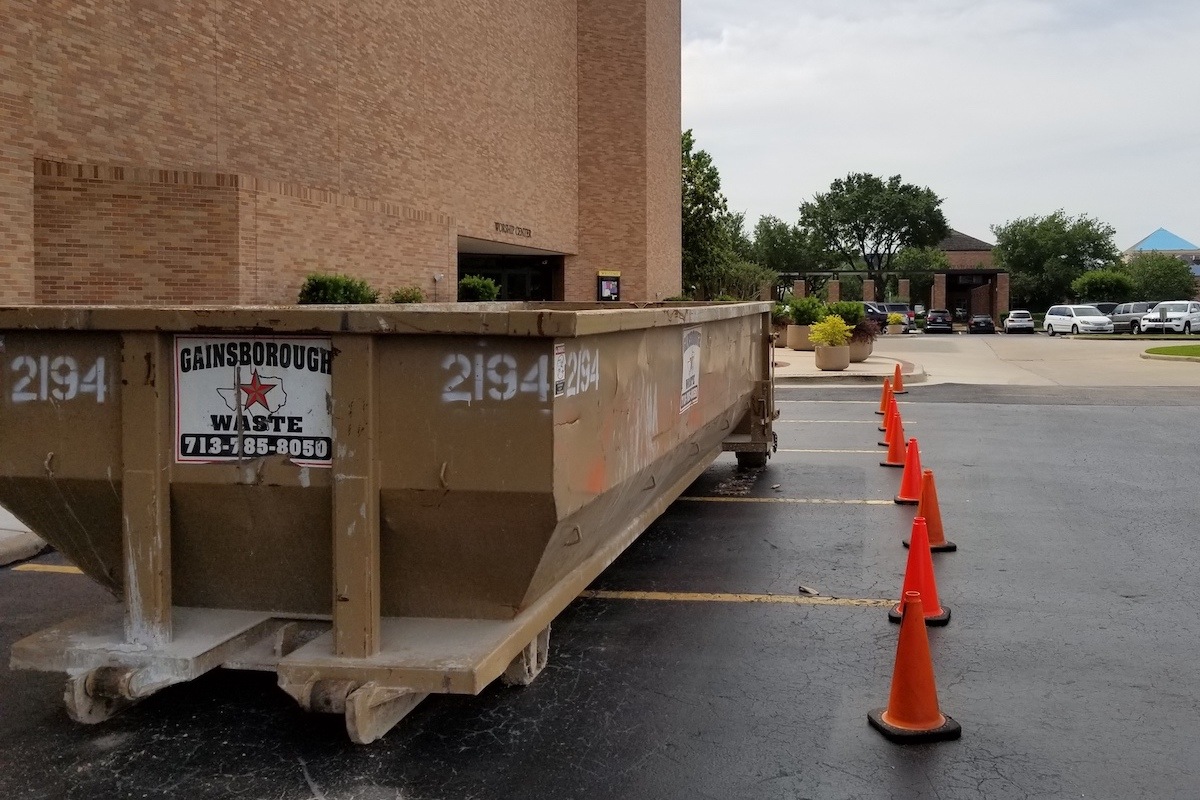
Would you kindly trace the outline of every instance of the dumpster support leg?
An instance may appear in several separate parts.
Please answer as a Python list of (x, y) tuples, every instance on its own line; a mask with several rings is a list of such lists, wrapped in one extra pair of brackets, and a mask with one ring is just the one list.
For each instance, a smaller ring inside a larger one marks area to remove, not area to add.
[(121, 392), (122, 414), (122, 487), (123, 551), (125, 586), (125, 636), (128, 643), (156, 647), (170, 643), (172, 636), (172, 609), (170, 515), (170, 454), (175, 450), (170, 440), (172, 359), (166, 337), (155, 333), (127, 333), (122, 336)]
[(548, 645), (550, 633), (549, 624), (515, 657), (502, 675), (502, 679), (505, 684), (511, 686), (525, 686), (531, 684), (545, 667), (548, 659)]
[(347, 731), (351, 740), (357, 744), (369, 744), (382, 737), (425, 698), (427, 694), (401, 689), (382, 687), (372, 683), (368, 683), (355, 690), (347, 697), (345, 715)]
[(342, 336), (333, 337), (336, 359), (332, 375), (333, 439), (333, 568), (334, 572), (333, 623), (334, 651), (337, 656), (367, 658), (378, 654), (380, 643), (380, 564), (378, 471), (375, 455), (375, 414), (374, 385), (375, 357), (373, 336)]

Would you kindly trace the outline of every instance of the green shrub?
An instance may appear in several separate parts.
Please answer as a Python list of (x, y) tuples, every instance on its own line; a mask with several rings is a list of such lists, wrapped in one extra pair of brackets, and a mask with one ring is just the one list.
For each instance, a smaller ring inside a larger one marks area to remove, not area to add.
[(799, 298), (792, 298), (790, 305), (793, 324), (800, 325), (811, 325), (823, 319), (828, 313), (824, 303), (818, 297), (807, 296)]
[(887, 325), (892, 326), (905, 325), (905, 316), (895, 312), (890, 312), (887, 317)]
[(772, 323), (775, 325), (785, 325), (792, 324), (792, 315), (790, 306), (784, 303), (777, 303), (773, 306), (772, 315)]
[(848, 344), (852, 335), (853, 328), (849, 325), (839, 316), (835, 314), (830, 314), (810, 326), (809, 339), (814, 345), (831, 346), (842, 346)]
[(848, 324), (853, 327), (865, 319), (865, 308), (862, 302), (858, 301), (843, 301), (829, 304), (828, 313), (836, 315), (840, 317)]
[(466, 275), (460, 281), (458, 287), (459, 300), (464, 302), (495, 301), (499, 295), (499, 285), (492, 279), (474, 275)]
[(344, 275), (331, 275), (314, 273), (307, 277), (299, 293), (298, 304), (369, 304), (378, 302), (379, 292), (371, 287), (364, 281)]
[(390, 298), (391, 302), (397, 304), (423, 303), (425, 299), (423, 292), (420, 288), (413, 286), (399, 288), (393, 292)]

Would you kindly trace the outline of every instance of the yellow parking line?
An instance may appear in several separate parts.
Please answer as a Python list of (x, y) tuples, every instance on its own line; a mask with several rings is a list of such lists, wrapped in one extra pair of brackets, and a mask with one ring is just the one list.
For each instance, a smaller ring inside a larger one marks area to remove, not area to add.
[(895, 505), (894, 500), (880, 499), (821, 499), (732, 496), (682, 496), (677, 499), (682, 501), (705, 502), (760, 503), (822, 504), (871, 505)]
[(879, 450), (862, 450), (840, 449), (791, 449), (779, 448), (777, 452), (804, 453), (839, 453), (862, 454), (873, 454), (883, 452)]
[(785, 595), (738, 593), (716, 593), (587, 590), (581, 593), (580, 597), (592, 599), (635, 600), (678, 602), (751, 603), (797, 605), (817, 605), (855, 607), (890, 608), (899, 602), (891, 599), (841, 598), (813, 595)]
[[(839, 420), (817, 419), (780, 419), (774, 421), (776, 425), (781, 423), (804, 424), (860, 424), (878, 426), (880, 421), (875, 419), (867, 420)], [(910, 427), (906, 423), (906, 427)]]
[(11, 568), (15, 571), (41, 572), (50, 573), (77, 574), (82, 574), (81, 570), (75, 566), (63, 565), (39, 564), (22, 564)]

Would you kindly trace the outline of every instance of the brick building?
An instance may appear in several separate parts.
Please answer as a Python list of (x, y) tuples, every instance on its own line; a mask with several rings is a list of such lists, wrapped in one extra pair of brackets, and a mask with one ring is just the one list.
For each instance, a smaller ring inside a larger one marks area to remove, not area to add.
[(935, 275), (930, 298), (930, 308), (945, 308), (953, 311), (961, 309), (969, 315), (988, 314), (998, 321), (1009, 311), (1009, 275), (993, 266), (993, 245), (952, 229), (951, 235), (937, 245), (949, 261), (949, 270)]
[(196, 0), (182, 4), (138, 0), (5, 0), (0, 6), (0, 303), (290, 303), (308, 272), (341, 272), (364, 278), (383, 291), (416, 284), (430, 300), (453, 300), (460, 270), (498, 277), (510, 297), (594, 299), (599, 271), (620, 270), (622, 299), (658, 299), (680, 292), (680, 0), (488, 0), (407, 4), (378, 0)]

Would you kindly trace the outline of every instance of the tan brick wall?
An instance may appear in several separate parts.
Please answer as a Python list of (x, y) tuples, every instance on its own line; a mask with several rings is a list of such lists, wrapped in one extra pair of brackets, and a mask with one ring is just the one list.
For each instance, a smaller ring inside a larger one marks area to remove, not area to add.
[(6, 2), (0, 3), (0, 303), (25, 303), (34, 301), (33, 193), (33, 132), (29, 67), (32, 57), (32, 28), (25, 6)]
[[(32, 298), (34, 158), (77, 164), (239, 175), (244, 185), (235, 196), (238, 263), (252, 271), (236, 277), (239, 297), (282, 297), (309, 263), (371, 270), (380, 284), (430, 283), (435, 273), (454, 281), (456, 234), (579, 255), (573, 294), (591, 297), (596, 267), (623, 269), (625, 297), (678, 293), (679, 0), (482, 0), (467, 4), (402, 4), (384, 0), (195, 0), (183, 4), (142, 0), (4, 0), (0, 25), (0, 240), (5, 244), (0, 299)], [(246, 181), (292, 185), (294, 194), (249, 190)], [(336, 203), (300, 198), (305, 191), (335, 193)], [(529, 237), (500, 233), (497, 222), (529, 231)], [(596, 189), (581, 199), (581, 177), (586, 171)], [(306, 243), (302, 254), (284, 233)]]
[(660, 299), (679, 295), (681, 291), (681, 98), (680, 93), (681, 69), (680, 0), (645, 0), (647, 7), (647, 211), (648, 243), (646, 292), (642, 299)]
[(568, 299), (594, 299), (596, 270), (622, 270), (622, 299), (659, 299), (681, 293), (679, 20), (679, 0), (579, 0), (579, 70), (579, 257), (566, 259)]
[(102, 304), (137, 302), (161, 304), (238, 303), (238, 219), (235, 177), (210, 174), (74, 165), (39, 160), (35, 177), (35, 248), (37, 303)]
[(951, 269), (994, 269), (993, 255), (991, 251), (946, 251), (945, 253)]

